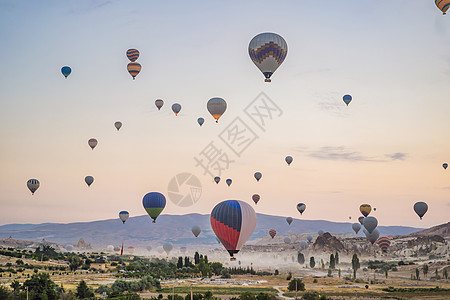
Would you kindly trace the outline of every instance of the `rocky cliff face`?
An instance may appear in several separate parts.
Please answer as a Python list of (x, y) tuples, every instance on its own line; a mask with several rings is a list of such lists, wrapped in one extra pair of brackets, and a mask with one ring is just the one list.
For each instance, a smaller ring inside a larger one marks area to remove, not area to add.
[(317, 237), (316, 241), (313, 245), (313, 250), (317, 251), (332, 252), (338, 251), (342, 251), (344, 250), (344, 246), (336, 237), (331, 235), (331, 234), (327, 232), (322, 235)]

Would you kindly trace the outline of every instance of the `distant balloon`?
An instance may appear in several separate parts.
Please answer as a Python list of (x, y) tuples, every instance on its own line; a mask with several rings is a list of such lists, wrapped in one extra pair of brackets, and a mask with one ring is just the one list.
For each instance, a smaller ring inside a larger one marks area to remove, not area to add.
[(310, 242), (311, 243), (313, 238), (312, 235), (307, 235), (307, 239), (309, 243)]
[(289, 244), (291, 243), (291, 238), (289, 237), (284, 237), (284, 243)]
[(65, 246), (66, 250), (71, 251), (74, 249), (73, 245), (69, 244), (68, 244), (66, 245)]
[(141, 65), (139, 63), (135, 62), (131, 62), (127, 65), (127, 69), (131, 76), (132, 76), (133, 80), (135, 80), (135, 77), (140, 73), (141, 69)]
[(352, 100), (352, 96), (350, 95), (344, 95), (343, 98), (343, 100), (348, 107), (349, 104)]
[(226, 179), (226, 182), (228, 186), (230, 186), (232, 182), (232, 180), (230, 179)]
[(305, 241), (300, 241), (299, 245), (301, 249), (306, 249), (308, 245), (309, 244)]
[(435, 3), (436, 5), (443, 13), (445, 15), (447, 10), (449, 9), (450, 5), (450, 0), (435, 0)]
[(374, 217), (371, 216), (369, 217), (364, 218), (363, 223), (364, 226), (366, 230), (370, 233), (372, 233), (375, 228), (377, 227), (378, 223), (377, 219)]
[(256, 205), (259, 201), (260, 199), (260, 196), (257, 194), (254, 194), (252, 197), (252, 199)]
[(204, 118), (201, 117), (197, 119), (198, 124), (201, 126), (202, 126), (204, 122)]
[(289, 225), (293, 222), (293, 218), (292, 217), (288, 217), (287, 216), (286, 221)]
[(89, 186), (92, 186), (90, 185), (94, 182), (94, 178), (91, 176), (86, 176), (85, 179), (86, 184)]
[(319, 236), (321, 236), (325, 233), (324, 232), (323, 230), (319, 230), (318, 232)]
[(88, 144), (91, 148), (92, 150), (97, 146), (98, 142), (95, 138), (92, 138), (88, 140)]
[(362, 204), (360, 207), (360, 212), (365, 216), (363, 217), (367, 217), (370, 214), (371, 210), (371, 206), (368, 204)]
[(388, 249), (391, 243), (390, 239), (386, 237), (381, 237), (376, 241), (379, 246), (384, 253), (387, 253), (387, 249)]
[(122, 247), (116, 246), (114, 246), (114, 251), (116, 252), (120, 252), (121, 248)]
[(127, 50), (126, 54), (128, 59), (132, 62), (134, 62), (139, 58), (139, 54), (140, 54), (138, 50), (136, 49), (130, 49), (128, 50)]
[(129, 213), (126, 211), (120, 211), (119, 213), (119, 217), (120, 219), (123, 223), (124, 224), (129, 217)]
[(106, 248), (107, 251), (111, 253), (114, 251), (114, 246), (112, 245), (108, 245)]
[(198, 237), (201, 232), (202, 231), (200, 226), (196, 225), (194, 226), (193, 226), (191, 230), (195, 237)]
[(355, 232), (355, 234), (359, 234), (357, 233), (359, 232), (361, 228), (361, 224), (357, 223), (353, 223), (352, 226), (352, 228)]
[(119, 121), (118, 121), (114, 123), (114, 125), (117, 130), (118, 132), (122, 126), (122, 123)]
[(172, 105), (172, 111), (176, 114), (174, 115), (178, 115), (178, 114), (181, 110), (181, 105), (177, 103), (176, 103)]
[(375, 206), (373, 210), (376, 211), (377, 209), (376, 210)]
[(257, 220), (256, 214), (253, 208), (245, 202), (237, 200), (228, 200), (221, 202), (214, 207), (211, 213), (210, 218), (211, 226), (217, 237), (224, 246), (231, 256), (231, 260), (235, 260), (232, 256), (239, 251), (252, 234), (256, 226)]
[(135, 247), (131, 246), (130, 245), (127, 249), (129, 254), (133, 254), (135, 250)]
[(371, 243), (373, 245), (375, 241), (379, 238), (380, 233), (378, 229), (376, 228), (371, 232), (373, 233), (369, 233), (366, 229), (364, 232), (365, 233), (367, 238)]
[(157, 99), (155, 102), (155, 104), (159, 111), (163, 106), (164, 104), (164, 101), (161, 99)]
[(288, 165), (290, 165), (292, 163), (293, 159), (291, 156), (286, 156), (285, 160)]
[(363, 225), (363, 221), (364, 217), (362, 216), (361, 215), (358, 219), (359, 223), (362, 225)]
[(283, 62), (286, 58), (288, 49), (286, 41), (280, 35), (273, 33), (262, 33), (257, 35), (250, 41), (249, 48), (249, 54), (251, 59), (258, 68), (263, 74), (265, 78), (265, 82), (271, 82), (271, 76)]
[(163, 248), (167, 255), (169, 255), (169, 254), (173, 248), (173, 245), (170, 243), (165, 243), (163, 246)]
[(182, 253), (186, 253), (187, 249), (187, 247), (183, 246), (184, 247), (180, 247), (180, 252)]
[(300, 204), (297, 204), (297, 209), (300, 213), (302, 216), (302, 214), (306, 209), (306, 204), (302, 203), (298, 203)]
[(211, 115), (215, 118), (216, 122), (217, 123), (219, 119), (223, 114), (226, 110), (227, 106), (227, 104), (224, 99), (215, 97), (217, 98), (211, 98), (208, 102), (207, 104), (207, 108)]
[(149, 216), (153, 219), (153, 223), (155, 223), (157, 218), (163, 210), (166, 204), (166, 199), (164, 195), (158, 192), (151, 192), (146, 194), (143, 198), (143, 205)]
[(147, 246), (146, 248), (148, 252), (149, 250), (149, 253), (152, 249), (152, 247), (151, 246)]
[(71, 68), (69, 66), (65, 66), (61, 68), (61, 71), (65, 78), (67, 78), (71, 73)]
[(447, 169), (448, 165), (447, 163), (443, 163), (443, 165), (442, 165), (444, 169)]
[(416, 202), (414, 205), (414, 210), (418, 216), (419, 216), (421, 220), (423, 216), (424, 216), (428, 209), (428, 205), (424, 202)]
[(269, 231), (269, 235), (270, 235), (272, 239), (276, 236), (276, 232), (277, 233), (275, 229), (270, 229)]
[(30, 191), (31, 191), (32, 195), (34, 195), (35, 191), (39, 188), (40, 184), (40, 182), (36, 179), (29, 179), (27, 182), (27, 186)]
[(218, 184), (220, 181), (220, 177), (216, 176), (215, 178), (214, 176), (214, 181)]
[(259, 181), (262, 177), (262, 173), (258, 172), (255, 172), (254, 175), (255, 179), (259, 182)]

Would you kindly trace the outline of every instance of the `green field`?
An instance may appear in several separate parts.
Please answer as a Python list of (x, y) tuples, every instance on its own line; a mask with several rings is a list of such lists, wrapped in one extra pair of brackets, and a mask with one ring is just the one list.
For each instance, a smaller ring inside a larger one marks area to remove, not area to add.
[[(253, 287), (245, 286), (247, 287), (237, 286), (228, 286), (224, 287), (212, 286), (192, 286), (193, 293), (204, 293), (210, 291), (215, 295), (239, 295), (245, 292), (256, 293), (254, 294), (262, 293), (266, 293), (271, 295), (275, 295), (278, 293), (275, 289), (268, 287)], [(177, 294), (185, 294), (190, 293), (190, 286), (178, 286), (174, 288), (174, 292)], [(164, 287), (156, 292), (164, 293), (173, 293), (173, 288), (171, 287)]]

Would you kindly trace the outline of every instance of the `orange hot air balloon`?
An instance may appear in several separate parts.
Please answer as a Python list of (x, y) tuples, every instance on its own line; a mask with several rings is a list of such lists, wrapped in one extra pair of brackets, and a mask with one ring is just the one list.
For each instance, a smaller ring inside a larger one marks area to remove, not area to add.
[(435, 3), (436, 5), (443, 13), (445, 15), (447, 10), (449, 9), (450, 5), (450, 0), (435, 0)]
[(360, 207), (360, 212), (365, 216), (363, 217), (367, 217), (370, 214), (371, 210), (371, 205), (367, 204), (362, 204)]
[(127, 67), (128, 72), (129, 72), (133, 79), (134, 80), (136, 76), (140, 73), (141, 69), (141, 65), (139, 63), (135, 62), (132, 62), (128, 64)]
[(274, 236), (275, 238), (276, 233), (277, 233), (275, 229), (271, 229), (269, 230), (269, 234), (273, 240)]

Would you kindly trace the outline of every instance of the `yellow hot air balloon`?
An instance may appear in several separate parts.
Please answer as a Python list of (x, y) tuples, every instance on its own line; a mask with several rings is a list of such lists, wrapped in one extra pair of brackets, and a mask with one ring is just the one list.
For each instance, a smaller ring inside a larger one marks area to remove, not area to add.
[(362, 204), (360, 207), (360, 212), (365, 216), (363, 217), (367, 217), (370, 214), (371, 210), (371, 206), (368, 204)]
[(131, 62), (127, 65), (127, 69), (130, 74), (134, 80), (137, 75), (138, 75), (141, 70), (141, 65), (139, 63), (135, 62)]
[(436, 5), (443, 13), (445, 15), (447, 10), (450, 8), (450, 0), (435, 0), (435, 3)]

